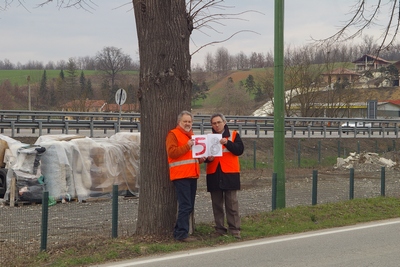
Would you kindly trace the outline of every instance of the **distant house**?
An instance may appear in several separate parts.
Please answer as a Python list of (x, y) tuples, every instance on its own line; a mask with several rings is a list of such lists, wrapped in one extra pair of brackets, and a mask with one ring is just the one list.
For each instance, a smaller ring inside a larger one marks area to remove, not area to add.
[(383, 101), (378, 101), (377, 108), (377, 112), (379, 117), (390, 118), (396, 118), (400, 117), (400, 100), (385, 100)]
[(62, 110), (65, 111), (70, 111), (91, 112), (103, 112), (104, 107), (107, 103), (103, 100), (91, 100), (85, 99), (87, 100), (76, 100), (65, 103), (67, 104), (62, 105)]
[(392, 63), (388, 61), (379, 57), (378, 57), (371, 55), (366, 55), (368, 54), (364, 55), (360, 58), (352, 62), (353, 64), (354, 62), (356, 71), (376, 70), (382, 67), (386, 67), (390, 65)]
[[(121, 112), (125, 113), (138, 111), (137, 110), (137, 105), (133, 104), (124, 104), (121, 106)], [(107, 102), (103, 109), (103, 112), (119, 112), (120, 108), (120, 106), (117, 104), (107, 104)]]
[(324, 82), (328, 83), (326, 84), (331, 84), (337, 82), (343, 81), (346, 80), (350, 82), (351, 83), (358, 80), (360, 78), (360, 74), (351, 70), (344, 68), (339, 68), (329, 72), (321, 74), (323, 75)]

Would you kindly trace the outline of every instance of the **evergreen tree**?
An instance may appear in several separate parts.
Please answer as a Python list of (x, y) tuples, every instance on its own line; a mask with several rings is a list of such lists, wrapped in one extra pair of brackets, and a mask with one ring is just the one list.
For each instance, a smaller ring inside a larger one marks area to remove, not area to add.
[(86, 96), (88, 99), (92, 99), (94, 95), (94, 92), (92, 86), (91, 79), (88, 79), (86, 85), (85, 92), (86, 90)]
[(44, 110), (48, 108), (48, 92), (47, 81), (47, 77), (46, 70), (44, 70), (41, 80), (39, 90), (38, 108)]
[(206, 83), (203, 81), (200, 85), (196, 83), (193, 83), (192, 88), (192, 103), (200, 99), (206, 99), (207, 97), (207, 93), (209, 90), (209, 89)]
[(87, 98), (86, 87), (86, 79), (84, 75), (84, 73), (85, 72), (81, 71), (80, 80), (79, 78), (80, 90), (80, 94), (81, 98), (85, 99)]
[(66, 100), (66, 96), (65, 87), (66, 89), (65, 81), (65, 77), (63, 69), (61, 69), (58, 77), (56, 83), (56, 93), (55, 91), (56, 98), (56, 102), (59, 102), (60, 104), (64, 104), (69, 101)]

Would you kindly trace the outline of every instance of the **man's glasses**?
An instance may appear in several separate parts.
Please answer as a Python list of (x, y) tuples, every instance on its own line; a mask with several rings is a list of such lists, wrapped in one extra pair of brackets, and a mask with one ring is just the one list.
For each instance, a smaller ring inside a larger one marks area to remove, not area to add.
[(216, 122), (212, 122), (212, 125), (218, 125), (224, 123), (222, 121), (218, 121)]

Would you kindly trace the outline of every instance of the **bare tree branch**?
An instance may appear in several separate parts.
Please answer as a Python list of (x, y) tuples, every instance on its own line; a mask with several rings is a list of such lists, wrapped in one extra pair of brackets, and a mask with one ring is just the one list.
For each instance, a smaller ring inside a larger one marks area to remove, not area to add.
[[(389, 0), (386, 4), (381, 0), (377, 0), (376, 4), (369, 7), (368, 0), (358, 0), (356, 4), (352, 6), (352, 10), (350, 12), (353, 14), (349, 21), (336, 33), (324, 39), (314, 40), (319, 44), (332, 44), (336, 42), (343, 42), (355, 39), (355, 38), (360, 36), (373, 26), (378, 25), (380, 11), (386, 7), (390, 10), (387, 17), (386, 25), (383, 29), (382, 33), (380, 37), (381, 41), (377, 51), (374, 51), (377, 56), (381, 50), (388, 49), (395, 43), (400, 25), (400, 19), (399, 0)], [(347, 33), (354, 29), (356, 30), (349, 35)]]
[(241, 31), (236, 32), (229, 37), (223, 40), (218, 41), (214, 41), (201, 46), (202, 47), (200, 47), (192, 53), (190, 54), (193, 55), (203, 48), (207, 46), (219, 43), (222, 43), (230, 39), (236, 35), (240, 33), (247, 32), (251, 32), (256, 34), (260, 34), (254, 31), (247, 30), (243, 30)]
[[(214, 12), (215, 10), (224, 11), (235, 7), (231, 6), (223, 5), (224, 0), (188, 0), (186, 5), (188, 14), (188, 25), (190, 25), (190, 30), (195, 29), (204, 34), (210, 36), (202, 28), (213, 31), (217, 33), (222, 34), (222, 32), (215, 27), (218, 26), (227, 26), (221, 21), (228, 20), (237, 20), (248, 21), (240, 17), (247, 13), (255, 13), (264, 14), (258, 11), (254, 10), (247, 10), (242, 12), (234, 13)], [(229, 37), (223, 40), (218, 41), (214, 41), (201, 46), (196, 50), (192, 54), (192, 55), (196, 53), (203, 48), (207, 46), (215, 44), (224, 42), (230, 39), (234, 36), (240, 33), (246, 32), (250, 32), (258, 34), (257, 32), (249, 30), (239, 30), (233, 34)]]

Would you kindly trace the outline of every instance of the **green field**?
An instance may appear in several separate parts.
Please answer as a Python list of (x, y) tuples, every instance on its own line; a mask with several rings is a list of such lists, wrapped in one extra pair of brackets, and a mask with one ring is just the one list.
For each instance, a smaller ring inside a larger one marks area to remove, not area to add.
[[(20, 85), (18, 86), (27, 85), (27, 77), (30, 76), (30, 80), (31, 84), (39, 83), (41, 79), (43, 74), (43, 70), (0, 70), (0, 84), (9, 79), (12, 85)], [(60, 70), (46, 70), (47, 80), (58, 77), (60, 73)], [(99, 72), (95, 70), (83, 70), (85, 77), (99, 74)], [(122, 73), (126, 73), (137, 74), (139, 71), (125, 71)], [(77, 70), (79, 76), (82, 70)], [(65, 69), (64, 71), (64, 75), (67, 76)]]
[[(27, 84), (27, 77), (30, 76), (30, 80), (31, 84), (39, 83), (41, 79), (43, 74), (43, 70), (0, 70), (0, 83), (1, 85), (4, 81), (9, 80), (10, 81), (12, 85), (19, 85), (19, 86)], [(47, 79), (55, 78), (60, 74), (60, 70), (46, 70)], [(95, 71), (89, 70), (91, 71), (84, 71), (85, 76), (89, 76), (94, 74), (97, 72)], [(78, 73), (80, 74), (80, 69)], [(64, 75), (66, 74), (64, 70)]]

